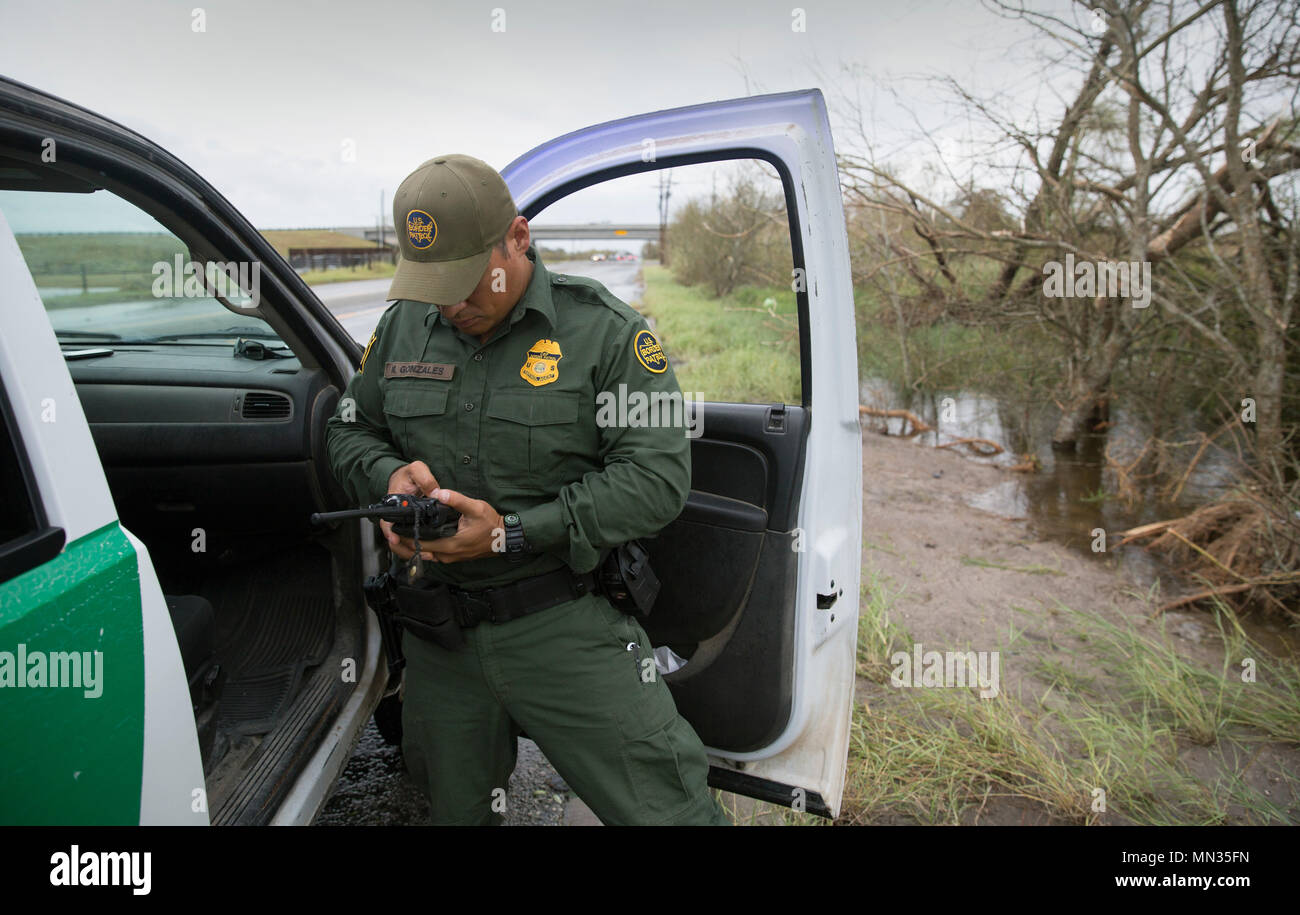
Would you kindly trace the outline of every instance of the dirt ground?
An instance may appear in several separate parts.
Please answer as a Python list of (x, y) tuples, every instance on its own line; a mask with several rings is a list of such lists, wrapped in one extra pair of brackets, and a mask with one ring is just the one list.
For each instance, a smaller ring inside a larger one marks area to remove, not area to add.
[[(1079, 548), (1041, 539), (1029, 531), (1025, 519), (1001, 516), (972, 506), (997, 487), (1014, 486), (1015, 473), (943, 450), (863, 429), (863, 582), (875, 580), (896, 595), (889, 616), (926, 649), (1000, 651), (1001, 691), (1032, 705), (1053, 688), (1060, 692), (1043, 670), (1059, 670), (1067, 663), (1102, 689), (1121, 680), (1123, 672), (1088, 660), (1090, 647), (1078, 634), (1079, 617), (1062, 609), (1061, 604), (1095, 619), (1134, 625), (1146, 634), (1171, 640), (1181, 654), (1220, 669), (1224, 651), (1211, 615), (1198, 611), (1167, 614), (1163, 626), (1151, 617), (1150, 560), (1127, 551), (1092, 554), (1090, 533), (1081, 531)], [(1295, 813), (1300, 810), (1292, 780), (1300, 771), (1300, 747), (1275, 741), (1222, 742), (1206, 747), (1179, 740), (1179, 760), (1199, 781), (1239, 774), (1248, 785)], [(984, 809), (972, 823), (1051, 823), (1051, 816), (1012, 797)], [(869, 707), (886, 708), (902, 689), (859, 678), (858, 698)], [(1249, 624), (1250, 635), (1273, 649), (1285, 650), (1287, 638), (1283, 625), (1267, 621)], [(1113, 530), (1107, 534), (1112, 545), (1118, 538)]]
[[(916, 639), (942, 649), (963, 646), (992, 649), (1005, 640), (1008, 624), (1023, 625), (1025, 620), (1012, 606), (1036, 607), (1058, 601), (1077, 609), (1138, 614), (1142, 605), (1132, 594), (1137, 588), (1115, 558), (1088, 557), (1064, 545), (1035, 538), (1021, 519), (996, 515), (970, 505), (979, 494), (1014, 481), (1012, 473), (956, 454), (863, 430), (863, 569), (880, 571), (905, 592), (895, 606), (895, 617)], [(973, 565), (962, 560), (987, 561), (1020, 568), (1040, 567), (1036, 573)]]

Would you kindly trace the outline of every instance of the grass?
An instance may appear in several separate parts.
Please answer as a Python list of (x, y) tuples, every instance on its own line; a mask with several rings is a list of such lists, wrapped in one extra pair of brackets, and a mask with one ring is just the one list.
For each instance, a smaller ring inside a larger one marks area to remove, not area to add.
[(1038, 564), (1026, 566), (1015, 566), (976, 557), (963, 556), (961, 560), (962, 564), (968, 566), (997, 569), (1037, 575), (1050, 575), (1061, 576), (1065, 574), (1063, 571)]
[(906, 631), (890, 619), (889, 609), (902, 592), (892, 591), (878, 572), (872, 572), (861, 588), (857, 646), (857, 674), (879, 683), (888, 683), (893, 665), (890, 659), (898, 651), (911, 651), (913, 641)]
[(735, 825), (742, 826), (822, 826), (831, 824), (825, 818), (805, 812), (713, 789), (714, 796), (722, 809)]
[[(668, 268), (649, 263), (643, 266), (645, 289), (641, 310), (654, 319), (656, 332), (669, 356), (682, 392), (700, 392), (704, 401), (761, 403), (768, 402), (801, 403), (799, 354), (795, 318), (795, 295), (790, 289), (745, 287), (716, 300), (702, 289), (675, 282)], [(776, 300), (773, 319), (762, 304), (768, 298)]]
[[(911, 645), (912, 637), (891, 618), (902, 592), (871, 572), (863, 588), (858, 647), (859, 701), (855, 709), (844, 800), (839, 823), (967, 824), (977, 822), (1014, 822), (1171, 824), (1294, 823), (1300, 812), (1248, 785), (1244, 775), (1263, 745), (1300, 744), (1300, 672), (1294, 660), (1278, 659), (1251, 642), (1228, 611), (1218, 615), (1223, 661), (1218, 667), (1203, 665), (1179, 653), (1159, 625), (1144, 633), (1131, 621), (1116, 623), (1060, 605), (1038, 612), (1016, 608), (1021, 614), (1055, 616), (1066, 623), (1040, 658), (1028, 653), (1036, 647), (1013, 648), (1023, 631), (1011, 626), (1002, 655), (1012, 665), (1025, 661), (1030, 667), (1015, 696), (1005, 688), (997, 698), (980, 699), (973, 690), (889, 688), (890, 655)], [(1211, 778), (1194, 772), (1188, 759), (1197, 747), (1211, 747), (1227, 760)], [(1254, 682), (1242, 681), (1242, 660), (1253, 661)], [(1230, 761), (1237, 750), (1256, 748), (1245, 764)], [(1285, 772), (1285, 788), (1295, 789), (1295, 777)]]
[(1213, 670), (1200, 666), (1177, 651), (1167, 639), (1141, 636), (1131, 627), (1121, 627), (1099, 619), (1087, 619), (1085, 625), (1100, 653), (1113, 665), (1129, 669), (1130, 682), (1126, 697), (1132, 704), (1144, 703), (1180, 734), (1201, 745), (1211, 745), (1232, 728), (1251, 728), (1274, 740), (1300, 746), (1300, 667), (1292, 660), (1277, 659), (1246, 635), (1234, 611), (1222, 605), (1213, 616), (1223, 654), (1221, 668)]
[[(155, 301), (151, 288), (138, 282), (138, 277), (115, 286), (107, 291), (94, 291), (79, 293), (53, 295), (39, 288), (43, 304), (47, 311), (69, 308), (92, 306), (105, 304)], [(96, 282), (93, 276), (88, 284), (92, 287), (112, 285), (107, 279)]]
[(300, 274), (306, 283), (313, 286), (336, 282), (392, 277), (395, 272), (395, 265), (387, 262), (378, 262), (368, 266), (342, 267), (331, 269), (306, 271)]
[(1100, 487), (1094, 492), (1080, 496), (1080, 501), (1087, 504), (1095, 504), (1102, 503), (1111, 498), (1112, 494), (1106, 491), (1104, 487)]
[(171, 262), (176, 254), (189, 255), (185, 246), (177, 237), (164, 233), (104, 233), (18, 234), (15, 238), (31, 273), (46, 285), (80, 285), (82, 268), (91, 276), (117, 274), (139, 277), (150, 276), (152, 265), (158, 261)]
[(860, 376), (884, 378), (898, 390), (963, 390), (976, 378), (980, 390), (1015, 403), (1041, 400), (1043, 382), (1054, 381), (1051, 345), (1039, 331), (1029, 326), (1006, 327), (967, 324), (943, 319), (907, 327), (904, 334), (908, 354), (906, 372), (895, 310), (871, 289), (855, 289)]

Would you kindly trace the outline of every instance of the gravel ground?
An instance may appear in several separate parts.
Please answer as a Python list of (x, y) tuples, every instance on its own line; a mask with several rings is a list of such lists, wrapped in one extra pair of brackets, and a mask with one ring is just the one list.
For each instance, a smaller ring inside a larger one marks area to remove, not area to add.
[[(399, 748), (385, 743), (372, 720), (367, 725), (339, 781), (313, 825), (429, 825), (429, 804), (407, 774)], [(505, 825), (561, 825), (565, 820), (565, 806), (574, 796), (532, 740), (519, 739), (517, 766), (508, 784)]]

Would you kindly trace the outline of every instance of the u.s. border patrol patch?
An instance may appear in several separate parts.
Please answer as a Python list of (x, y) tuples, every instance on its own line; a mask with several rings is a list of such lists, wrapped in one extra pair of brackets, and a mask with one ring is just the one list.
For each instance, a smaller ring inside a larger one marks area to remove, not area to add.
[(416, 249), (421, 250), (428, 248), (433, 244), (437, 236), (437, 224), (431, 215), (423, 210), (413, 209), (408, 212), (406, 219), (406, 229), (409, 243)]
[(543, 338), (538, 340), (528, 351), (525, 361), (520, 370), (520, 376), (532, 386), (541, 386), (558, 380), (558, 360), (563, 356), (559, 344), (555, 341)]
[(668, 366), (667, 358), (663, 351), (660, 343), (652, 332), (648, 330), (640, 330), (634, 340), (634, 351), (637, 359), (648, 371), (658, 374), (664, 373)]

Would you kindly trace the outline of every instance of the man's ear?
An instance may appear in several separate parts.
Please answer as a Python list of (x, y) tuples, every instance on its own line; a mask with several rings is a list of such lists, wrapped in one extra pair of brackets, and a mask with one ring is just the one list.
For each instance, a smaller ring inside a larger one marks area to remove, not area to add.
[(531, 243), (531, 234), (527, 219), (521, 215), (515, 218), (508, 231), (515, 253), (525, 254)]

